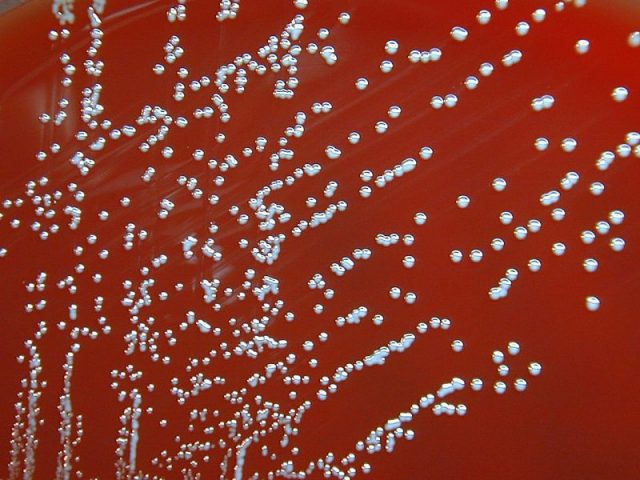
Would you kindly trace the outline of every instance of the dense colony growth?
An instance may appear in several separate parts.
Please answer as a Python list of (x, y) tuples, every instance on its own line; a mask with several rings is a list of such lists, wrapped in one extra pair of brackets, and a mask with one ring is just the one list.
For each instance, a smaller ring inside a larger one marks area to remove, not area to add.
[[(636, 276), (626, 271), (639, 238), (629, 225), (639, 210), (635, 188), (640, 150), (638, 106), (640, 31), (622, 30), (623, 20), (588, 23), (591, 1), (510, 1), (422, 2), (209, 0), (141, 2), (52, 0), (45, 18), (42, 5), (21, 7), (0, 18), (6, 25), (30, 8), (46, 46), (20, 66), (0, 97), (1, 115), (23, 112), (1, 132), (9, 156), (3, 158), (0, 264), (3, 274), (3, 351), (14, 361), (3, 379), (3, 427), (10, 423), (7, 478), (173, 478), (196, 479), (416, 478), (421, 459), (405, 442), (436, 452), (443, 436), (477, 439), (464, 426), (487, 414), (533, 425), (555, 408), (552, 397), (571, 387), (573, 371), (562, 371), (565, 347), (586, 365), (608, 319), (623, 319)], [(424, 469), (458, 468), (439, 452)], [(530, 478), (549, 478), (533, 469)]]

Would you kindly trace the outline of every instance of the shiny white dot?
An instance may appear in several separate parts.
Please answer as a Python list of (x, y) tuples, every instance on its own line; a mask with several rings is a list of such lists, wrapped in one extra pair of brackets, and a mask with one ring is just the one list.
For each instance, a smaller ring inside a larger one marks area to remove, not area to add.
[(476, 19), (480, 25), (485, 25), (491, 21), (491, 12), (488, 10), (480, 10), (476, 16)]
[(462, 195), (457, 198), (456, 203), (459, 208), (463, 209), (467, 208), (470, 204), (471, 201), (469, 197), (464, 195)]
[(519, 226), (514, 229), (514, 234), (515, 238), (519, 240), (525, 240), (528, 234), (528, 230), (524, 226)]
[(409, 293), (405, 294), (404, 299), (405, 303), (410, 304), (416, 303), (415, 302), (417, 298), (416, 294), (412, 292), (407, 292)]
[(466, 40), (468, 36), (468, 31), (462, 27), (456, 26), (451, 30), (450, 34), (453, 39), (457, 41), (462, 42)]
[(496, 364), (502, 364), (504, 361), (504, 357), (505, 359), (504, 353), (498, 350), (495, 350), (492, 354), (492, 361)]
[(558, 242), (553, 244), (552, 249), (553, 254), (557, 256), (563, 256), (566, 250), (566, 245), (562, 243)]
[(640, 144), (640, 132), (628, 132), (625, 136), (625, 141), (631, 146), (635, 146)]
[(494, 68), (492, 64), (487, 62), (484, 63), (480, 65), (479, 71), (482, 76), (486, 77), (490, 76), (493, 72)]
[(525, 391), (527, 387), (527, 381), (521, 378), (519, 378), (514, 381), (514, 386), (516, 390), (516, 391), (521, 392)]
[(457, 250), (453, 250), (450, 254), (450, 258), (452, 262), (457, 263), (461, 262), (463, 258), (463, 255), (461, 251)]
[(593, 231), (586, 230), (581, 233), (581, 239), (584, 244), (592, 244), (595, 240), (596, 236)]
[(540, 231), (542, 225), (540, 221), (536, 219), (531, 219), (527, 224), (527, 229), (532, 233), (536, 233)]
[(576, 149), (577, 145), (577, 141), (575, 139), (571, 138), (566, 138), (562, 141), (561, 145), (562, 149), (566, 152), (572, 152)]
[(611, 249), (616, 252), (619, 252), (623, 250), (625, 246), (625, 240), (621, 238), (617, 237), (612, 239), (611, 240), (609, 244)]
[(403, 259), (403, 264), (405, 268), (413, 268), (415, 264), (415, 258), (412, 256), (405, 256)]
[(546, 11), (543, 9), (536, 9), (531, 15), (534, 22), (540, 23), (541, 22), (546, 18)]
[(325, 152), (326, 156), (330, 159), (336, 159), (340, 157), (342, 152), (337, 148), (333, 146), (327, 146), (325, 150)]
[(501, 251), (504, 247), (505, 242), (501, 239), (500, 238), (496, 238), (492, 240), (491, 245), (494, 251)]
[(474, 76), (470, 76), (466, 78), (464, 83), (467, 89), (472, 90), (473, 90), (478, 87), (479, 82), (478, 78)]
[(501, 192), (505, 190), (507, 186), (507, 181), (503, 178), (495, 178), (492, 183), (492, 186), (495, 191), (500, 192)]
[(427, 220), (427, 216), (426, 214), (422, 212), (418, 212), (414, 217), (414, 220), (417, 225), (423, 225), (425, 224)]
[(452, 108), (456, 105), (458, 101), (458, 97), (456, 95), (452, 94), (447, 94), (444, 99), (444, 103), (446, 107), (451, 108)]
[(388, 54), (392, 55), (397, 53), (399, 46), (398, 42), (393, 40), (390, 40), (386, 42), (385, 46), (385, 50)]
[(623, 223), (624, 219), (625, 216), (623, 212), (619, 210), (614, 210), (609, 213), (609, 221), (613, 224), (618, 225), (622, 223)]
[(469, 257), (472, 262), (477, 263), (481, 261), (483, 257), (483, 253), (481, 250), (475, 249), (470, 252)]
[(444, 99), (440, 96), (433, 96), (430, 102), (432, 108), (436, 109), (440, 109), (444, 104)]
[(484, 25), (488, 24), (489, 23), (491, 19), (491, 15), (490, 11), (486, 10), (480, 10), (476, 16), (476, 18), (479, 24)]
[(425, 146), (426, 147), (422, 147), (419, 153), (419, 155), (423, 160), (427, 160), (431, 158), (433, 154), (433, 152), (432, 148)]
[(605, 185), (600, 182), (593, 182), (590, 186), (590, 193), (595, 196), (599, 196), (603, 193), (605, 188), (604, 186)]
[(624, 158), (628, 157), (631, 155), (632, 149), (630, 145), (626, 144), (621, 144), (617, 146), (616, 151), (617, 155)]
[(531, 362), (528, 367), (528, 369), (529, 373), (533, 376), (539, 376), (542, 371), (542, 365), (536, 362)]
[(530, 259), (528, 263), (528, 267), (531, 272), (538, 272), (541, 268), (541, 264), (540, 260), (536, 259)]
[(392, 71), (394, 66), (392, 62), (388, 60), (385, 60), (381, 62), (380, 66), (380, 70), (384, 73), (388, 73)]
[(375, 127), (375, 131), (380, 134), (382, 134), (386, 132), (388, 128), (388, 124), (387, 123), (383, 121), (380, 121), (376, 123)]
[(596, 223), (596, 230), (599, 234), (604, 235), (605, 235), (609, 232), (610, 228), (611, 228), (609, 223), (605, 221), (600, 221)]
[(584, 270), (591, 273), (596, 271), (598, 268), (598, 263), (596, 259), (590, 258), (588, 258), (583, 261), (583, 266)]
[(549, 141), (545, 138), (541, 137), (536, 139), (534, 144), (535, 148), (539, 151), (543, 151), (547, 149), (549, 145)]
[(560, 221), (564, 219), (566, 214), (565, 210), (561, 208), (555, 208), (551, 213), (551, 215), (552, 219), (556, 221)]
[(512, 223), (513, 219), (513, 215), (511, 212), (505, 211), (501, 213), (499, 217), (500, 221), (503, 225), (508, 225)]
[(527, 35), (530, 29), (529, 23), (522, 21), (516, 25), (515, 30), (517, 35), (519, 36), (523, 36)]
[(628, 96), (628, 92), (627, 88), (623, 87), (617, 87), (612, 91), (611, 95), (614, 101), (618, 102), (622, 102), (626, 100)]
[(360, 77), (362, 78), (358, 78), (355, 83), (357, 89), (360, 90), (365, 90), (368, 86), (368, 81), (366, 78)]
[(589, 311), (597, 311), (600, 307), (600, 301), (597, 297), (593, 296), (588, 296), (585, 301), (586, 307)]
[(393, 105), (395, 106), (391, 106), (388, 111), (388, 115), (390, 118), (394, 118), (394, 119), (399, 117), (401, 113), (401, 107), (397, 106)]
[(589, 50), (590, 46), (590, 42), (586, 39), (582, 39), (577, 41), (575, 45), (575, 49), (578, 54), (586, 54)]

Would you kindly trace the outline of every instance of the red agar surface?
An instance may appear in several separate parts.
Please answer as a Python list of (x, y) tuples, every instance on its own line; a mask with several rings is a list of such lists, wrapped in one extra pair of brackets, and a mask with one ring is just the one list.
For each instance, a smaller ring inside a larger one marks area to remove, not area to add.
[(2, 324), (0, 421), (5, 478), (232, 479), (308, 478), (439, 479), (640, 479), (638, 311), (640, 216), (640, 9), (635, 2), (596, 0), (335, 1), (331, 0), (31, 1), (6, 9), (0, 16), (0, 139), (1, 143), (0, 298)]

